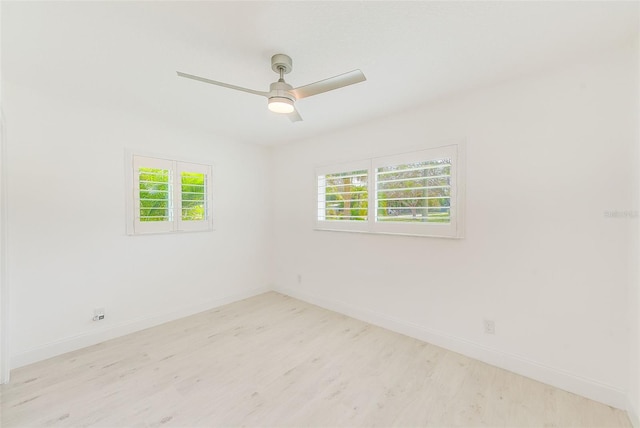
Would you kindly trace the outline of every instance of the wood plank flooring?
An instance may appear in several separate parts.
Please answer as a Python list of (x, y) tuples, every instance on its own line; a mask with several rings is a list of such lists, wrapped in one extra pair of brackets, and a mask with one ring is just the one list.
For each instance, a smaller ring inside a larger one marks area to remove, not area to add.
[(624, 412), (437, 347), (273, 292), (265, 294), (54, 358), (12, 371), (12, 383), (1, 386), (1, 427), (42, 426), (152, 427), (249, 426), (382, 426), (397, 426), (606, 427), (631, 427), (629, 420)]

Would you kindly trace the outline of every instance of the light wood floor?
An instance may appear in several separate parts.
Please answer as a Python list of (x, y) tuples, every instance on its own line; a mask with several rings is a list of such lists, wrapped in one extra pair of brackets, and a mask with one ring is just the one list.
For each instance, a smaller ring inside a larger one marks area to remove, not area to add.
[(270, 291), (265, 294), (15, 370), (10, 383), (1, 387), (1, 427), (26, 426), (182, 426), (505, 426), (558, 426), (631, 427), (625, 412), (485, 364), (443, 349)]

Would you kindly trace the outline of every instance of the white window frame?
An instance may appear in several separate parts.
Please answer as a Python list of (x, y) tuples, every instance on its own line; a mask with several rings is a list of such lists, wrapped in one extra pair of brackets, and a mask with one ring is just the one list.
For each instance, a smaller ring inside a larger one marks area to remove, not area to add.
[[(127, 151), (125, 156), (126, 162), (126, 183), (127, 187), (126, 214), (127, 219), (126, 230), (128, 235), (136, 235), (206, 231), (213, 231), (213, 186), (214, 180), (212, 163), (192, 162), (167, 156)], [(140, 167), (156, 168), (169, 170), (173, 179), (170, 198), (171, 203), (169, 209), (171, 213), (169, 221), (143, 222), (139, 220), (140, 213), (138, 171)], [(199, 221), (192, 220), (186, 221), (182, 219), (182, 188), (180, 178), (182, 172), (196, 172), (205, 174), (206, 180), (205, 192), (206, 197), (207, 215), (205, 220)]]
[[(315, 171), (315, 183), (318, 188), (318, 178), (326, 174), (366, 169), (368, 173), (368, 221), (345, 221), (337, 220), (323, 221), (319, 220), (319, 203), (321, 196), (316, 189), (315, 229), (326, 231), (339, 231), (432, 237), (451, 238), (462, 238), (464, 234), (464, 177), (465, 145), (463, 142), (386, 156), (382, 156), (356, 161), (317, 167)], [(451, 168), (450, 223), (422, 223), (380, 222), (376, 221), (377, 209), (377, 169), (381, 167), (434, 160), (445, 158), (451, 159)]]

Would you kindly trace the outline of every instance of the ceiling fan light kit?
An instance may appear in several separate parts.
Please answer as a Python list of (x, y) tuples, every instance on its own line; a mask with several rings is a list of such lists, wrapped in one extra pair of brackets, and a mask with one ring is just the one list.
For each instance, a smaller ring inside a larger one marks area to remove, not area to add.
[(282, 97), (272, 97), (268, 99), (268, 106), (269, 110), (273, 112), (278, 113), (288, 114), (293, 112), (295, 108), (292, 100), (288, 98)]
[(266, 97), (268, 100), (268, 107), (270, 111), (281, 114), (287, 114), (289, 118), (292, 122), (301, 121), (302, 119), (295, 107), (295, 101), (308, 97), (361, 82), (367, 79), (360, 70), (356, 70), (313, 83), (301, 87), (295, 88), (285, 82), (284, 75), (292, 71), (292, 61), (290, 57), (284, 54), (277, 54), (272, 56), (271, 60), (272, 70), (279, 74), (278, 81), (271, 83), (269, 92), (258, 91), (200, 77), (177, 71), (178, 76), (249, 93)]

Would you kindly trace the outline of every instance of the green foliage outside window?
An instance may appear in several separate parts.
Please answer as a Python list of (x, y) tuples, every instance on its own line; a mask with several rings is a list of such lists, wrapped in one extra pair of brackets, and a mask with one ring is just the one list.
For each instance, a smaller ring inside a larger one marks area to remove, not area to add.
[(169, 171), (164, 169), (148, 168), (140, 167), (139, 172), (140, 221), (148, 222), (153, 221), (169, 221), (171, 212), (170, 207), (170, 176)]
[[(161, 221), (168, 221), (172, 220), (171, 187), (171, 175), (169, 170), (163, 169), (140, 167), (139, 171), (140, 207), (140, 221), (146, 222)], [(181, 172), (181, 194), (182, 210), (181, 217), (183, 221), (197, 221), (206, 219), (206, 178), (204, 173)]]
[(331, 174), (325, 175), (325, 220), (331, 220), (367, 221), (368, 212), (368, 203), (367, 174), (367, 170)]
[(185, 172), (181, 172), (182, 215), (182, 221), (190, 221), (205, 220), (206, 216), (205, 179), (205, 173)]

